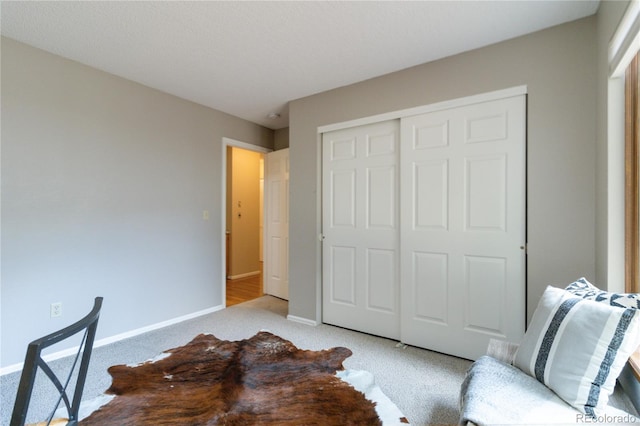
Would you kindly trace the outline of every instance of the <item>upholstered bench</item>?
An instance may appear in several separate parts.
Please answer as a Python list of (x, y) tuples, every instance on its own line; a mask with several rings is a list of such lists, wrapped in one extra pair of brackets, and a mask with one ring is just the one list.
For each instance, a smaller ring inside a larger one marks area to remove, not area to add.
[[(460, 395), (461, 425), (530, 424), (569, 424), (592, 423), (585, 415), (565, 402), (546, 386), (510, 363), (508, 353), (506, 360), (496, 359), (496, 346), (503, 342), (492, 341), (488, 351), (492, 356), (486, 355), (478, 359), (470, 368), (462, 385)], [(640, 417), (628, 397), (619, 386), (616, 386), (607, 406), (604, 417), (596, 418), (601, 423), (633, 423), (640, 424)]]
[(640, 346), (640, 294), (617, 294), (601, 291), (582, 278), (563, 289), (547, 287), (540, 301), (522, 341), (516, 344), (494, 340), (490, 342), (487, 354), (472, 364), (461, 387), (460, 400), (460, 425), (521, 424), (640, 423), (637, 396), (633, 402), (616, 383), (631, 354)]

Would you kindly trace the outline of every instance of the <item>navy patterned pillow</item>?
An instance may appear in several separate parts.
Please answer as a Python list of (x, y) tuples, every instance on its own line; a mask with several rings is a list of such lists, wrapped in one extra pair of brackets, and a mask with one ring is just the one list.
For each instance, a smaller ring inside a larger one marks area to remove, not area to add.
[(592, 300), (605, 303), (615, 307), (640, 309), (640, 293), (613, 293), (601, 290), (593, 285), (583, 277), (566, 287), (566, 290), (575, 295), (584, 299)]

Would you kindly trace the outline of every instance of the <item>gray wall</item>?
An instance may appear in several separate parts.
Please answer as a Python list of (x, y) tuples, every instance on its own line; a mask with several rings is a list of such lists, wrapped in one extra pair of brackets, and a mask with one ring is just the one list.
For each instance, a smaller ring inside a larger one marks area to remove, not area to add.
[(528, 312), (529, 318), (547, 284), (565, 285), (582, 276), (595, 280), (595, 186), (596, 48), (596, 17), (584, 19), (466, 53), (294, 101), (290, 102), (290, 170), (291, 176), (290, 253), (296, 253), (295, 261), (290, 261), (290, 315), (315, 320), (320, 320), (320, 246), (317, 235), (320, 230), (318, 126), (324, 125), (521, 85), (528, 85), (528, 274)]
[[(7, 39), (2, 37), (2, 83), (1, 175), (2, 183), (1, 366), (22, 362), (28, 341), (68, 324), (90, 310), (94, 296), (105, 296), (97, 339), (108, 337), (221, 305), (221, 251), (223, 247), (221, 197), (221, 171), (222, 137), (226, 137), (272, 148), (273, 131)], [(49, 318), (51, 302), (63, 303), (63, 317)], [(209, 221), (202, 220), (203, 209), (211, 212)]]
[(275, 130), (274, 135), (274, 150), (285, 149), (289, 147), (289, 127), (281, 129)]

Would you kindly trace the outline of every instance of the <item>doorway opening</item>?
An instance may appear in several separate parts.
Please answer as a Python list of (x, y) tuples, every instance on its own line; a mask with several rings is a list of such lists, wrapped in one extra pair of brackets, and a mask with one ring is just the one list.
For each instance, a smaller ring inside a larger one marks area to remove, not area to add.
[(223, 199), (225, 207), (225, 218), (223, 229), (227, 240), (223, 252), (224, 277), (223, 298), (227, 307), (260, 297), (264, 294), (263, 275), (263, 243), (264, 203), (263, 193), (264, 169), (264, 155), (267, 149), (224, 138), (223, 143), (225, 178), (223, 188)]

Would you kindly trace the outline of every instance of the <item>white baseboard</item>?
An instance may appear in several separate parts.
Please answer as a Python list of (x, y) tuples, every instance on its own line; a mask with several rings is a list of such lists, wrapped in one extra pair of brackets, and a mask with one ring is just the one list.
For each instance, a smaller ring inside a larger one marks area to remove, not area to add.
[[(219, 305), (214, 307), (199, 311), (189, 314), (168, 320), (154, 324), (102, 339), (96, 340), (93, 347), (95, 348), (113, 343), (151, 331), (159, 329), (188, 320), (211, 313), (224, 309), (224, 305)], [(45, 355), (41, 358), (48, 362), (68, 356), (75, 355), (78, 350), (78, 345), (64, 350)], [(0, 368), (0, 376), (8, 374), (22, 370), (24, 362)]]
[(238, 279), (251, 277), (253, 276), (260, 275), (260, 270), (256, 271), (240, 274), (227, 276), (227, 279), (232, 280)]
[(316, 326), (320, 324), (316, 321), (292, 315), (287, 315), (287, 320), (291, 320), (290, 321), (299, 323), (312, 326)]

